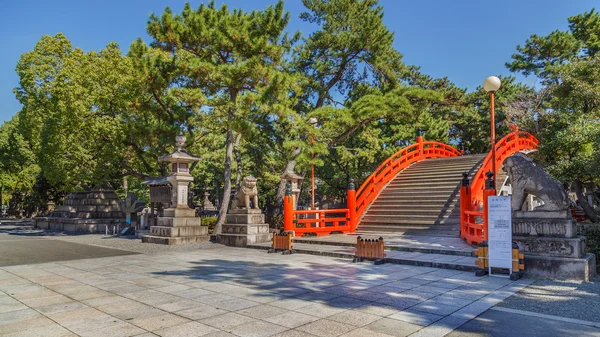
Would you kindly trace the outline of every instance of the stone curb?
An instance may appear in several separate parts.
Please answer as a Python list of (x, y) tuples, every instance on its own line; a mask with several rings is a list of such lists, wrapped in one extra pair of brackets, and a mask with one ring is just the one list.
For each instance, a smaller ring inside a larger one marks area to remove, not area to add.
[(492, 310), (511, 313), (527, 316), (546, 319), (582, 325), (600, 328), (600, 323), (596, 322), (582, 320), (563, 317), (551, 315), (542, 314), (529, 311), (513, 309), (501, 307), (493, 307)]
[[(385, 246), (386, 250), (394, 251), (413, 252), (432, 254), (452, 255), (457, 256), (473, 257), (475, 253), (462, 251), (441, 249), (421, 248), (411, 248), (395, 246)], [(319, 245), (339, 246), (348, 247), (354, 247), (355, 245), (351, 243), (339, 242), (335, 242), (321, 241), (306, 239), (295, 239), (295, 242), (300, 243)], [(475, 251), (475, 248), (472, 249)]]

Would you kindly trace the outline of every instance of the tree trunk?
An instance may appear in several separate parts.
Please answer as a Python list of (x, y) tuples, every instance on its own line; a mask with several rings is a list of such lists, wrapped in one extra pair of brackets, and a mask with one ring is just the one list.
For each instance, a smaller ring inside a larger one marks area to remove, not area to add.
[[(235, 107), (231, 107), (228, 113), (228, 117), (226, 143), (226, 155), (224, 163), (224, 187), (222, 203), (219, 209), (219, 213), (215, 227), (215, 234), (220, 234), (228, 209), (230, 200), (231, 188), (231, 166), (233, 154), (233, 150), (234, 138), (232, 126), (235, 111)], [(232, 98), (233, 104), (235, 104), (235, 94)]]
[(240, 151), (239, 146), (241, 138), (241, 133), (238, 133), (236, 137), (233, 150), (234, 152), (236, 163), (236, 180), (235, 187), (236, 191), (239, 191), (241, 186), (240, 187), (241, 182), (242, 172), (243, 167), (242, 166), (242, 160)]
[(576, 180), (573, 185), (576, 194), (579, 201), (579, 203), (588, 218), (593, 222), (599, 222), (600, 218), (592, 206), (589, 205), (585, 196), (583, 193), (582, 181)]

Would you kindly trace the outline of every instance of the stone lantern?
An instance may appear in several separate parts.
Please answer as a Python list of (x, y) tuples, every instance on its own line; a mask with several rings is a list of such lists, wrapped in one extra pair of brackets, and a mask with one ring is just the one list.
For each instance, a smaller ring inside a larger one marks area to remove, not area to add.
[(199, 157), (187, 153), (185, 146), (186, 138), (183, 134), (176, 137), (176, 145), (174, 150), (171, 154), (159, 157), (159, 161), (170, 163), (171, 172), (167, 179), (168, 182), (172, 185), (171, 202), (171, 207), (167, 210), (173, 210), (174, 214), (187, 215), (189, 214), (188, 209), (193, 214), (194, 210), (189, 207), (188, 202), (188, 196), (189, 184), (194, 180), (190, 172), (190, 168), (194, 163), (200, 161)]
[(199, 157), (192, 155), (187, 152), (185, 147), (186, 137), (179, 134), (176, 138), (176, 145), (174, 150), (171, 154), (160, 157), (159, 161), (169, 163), (171, 168), (171, 173), (166, 179), (171, 186), (171, 200), (170, 207), (164, 210), (164, 216), (158, 218), (158, 226), (152, 226), (150, 230), (151, 235), (143, 237), (142, 241), (152, 243), (173, 244), (208, 241), (209, 239), (207, 226), (201, 226), (201, 219), (195, 216), (195, 209), (190, 208), (188, 204), (188, 195), (189, 185), (193, 180), (190, 170), (192, 165), (200, 160)]
[(293, 204), (293, 209), (296, 210), (297, 208), (298, 198), (300, 191), (300, 187), (302, 183), (303, 177), (291, 171), (286, 171), (281, 175), (281, 179), (283, 179), (290, 182), (291, 184), (291, 189)]

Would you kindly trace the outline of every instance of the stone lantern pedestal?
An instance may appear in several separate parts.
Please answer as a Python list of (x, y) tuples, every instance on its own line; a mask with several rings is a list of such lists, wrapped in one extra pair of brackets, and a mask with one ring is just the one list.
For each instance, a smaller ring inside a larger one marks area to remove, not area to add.
[(187, 153), (185, 146), (185, 136), (177, 136), (177, 141), (175, 151), (167, 156), (160, 157), (159, 160), (171, 164), (171, 174), (166, 178), (171, 186), (171, 207), (164, 210), (163, 216), (158, 218), (157, 225), (150, 228), (150, 235), (142, 237), (142, 242), (172, 245), (177, 244), (201, 242), (209, 241), (208, 226), (201, 226), (201, 219), (195, 216), (195, 210), (188, 206), (188, 191), (189, 183), (194, 180), (190, 173), (190, 164), (197, 162), (200, 158)]
[(272, 237), (269, 231), (269, 225), (264, 222), (264, 215), (260, 209), (236, 209), (231, 211), (226, 216), (226, 223), (222, 225), (222, 233), (217, 236), (217, 242), (228, 246), (243, 247), (252, 244), (270, 241)]
[(217, 235), (217, 242), (228, 246), (243, 247), (252, 244), (271, 241), (272, 235), (269, 231), (269, 225), (265, 223), (264, 215), (258, 207), (258, 193), (256, 185), (256, 178), (249, 176), (244, 178), (243, 186), (234, 199), (230, 210), (226, 217), (226, 221), (222, 226), (221, 233)]

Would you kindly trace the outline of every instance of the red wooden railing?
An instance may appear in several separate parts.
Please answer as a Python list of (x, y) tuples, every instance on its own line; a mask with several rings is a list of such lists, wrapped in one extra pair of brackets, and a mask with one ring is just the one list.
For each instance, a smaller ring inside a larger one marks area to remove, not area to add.
[(427, 159), (460, 156), (462, 153), (449, 145), (437, 142), (424, 142), (422, 137), (418, 135), (416, 143), (400, 150), (384, 161), (363, 183), (356, 192), (352, 181), (348, 190), (347, 201), (347, 208), (343, 209), (321, 210), (294, 210), (291, 194), (291, 186), (287, 187), (284, 199), (284, 231), (294, 231), (299, 236), (308, 233), (319, 235), (325, 235), (335, 232), (347, 233), (355, 231), (360, 220), (371, 203), (375, 200), (382, 190), (398, 173), (414, 163)]
[(412, 164), (428, 158), (436, 158), (460, 156), (462, 153), (449, 145), (437, 142), (424, 142), (422, 137), (419, 136), (416, 143), (400, 150), (387, 159), (365, 180), (356, 193), (356, 223), (357, 225), (369, 206), (378, 196), (384, 187), (401, 171), (405, 169)]
[[(486, 173), (492, 170), (492, 160), (495, 160), (497, 171), (501, 168), (503, 161), (510, 156), (517, 152), (528, 150), (536, 150), (538, 146), (538, 140), (532, 135), (526, 132), (519, 131), (517, 126), (513, 126), (513, 131), (496, 143), (496, 158), (492, 158), (492, 151), (485, 158), (480, 169), (478, 170), (469, 186), (465, 186), (461, 187), (460, 196), (461, 218), (461, 237), (471, 244), (477, 244), (484, 240), (487, 240), (487, 213), (485, 215), (487, 196), (496, 194), (495, 188), (485, 190)], [(494, 171), (494, 176), (498, 173)]]
[(286, 188), (286, 194), (284, 198), (284, 231), (293, 231), (298, 237), (308, 233), (314, 234), (318, 236), (331, 234), (332, 232), (347, 233), (354, 232), (356, 227), (355, 204), (356, 201), (353, 181), (351, 180), (347, 195), (348, 208), (342, 209), (316, 210), (294, 210), (293, 201), (291, 194), (291, 185), (289, 182)]

